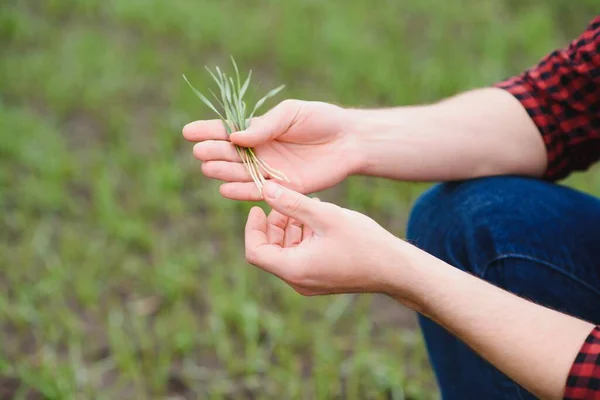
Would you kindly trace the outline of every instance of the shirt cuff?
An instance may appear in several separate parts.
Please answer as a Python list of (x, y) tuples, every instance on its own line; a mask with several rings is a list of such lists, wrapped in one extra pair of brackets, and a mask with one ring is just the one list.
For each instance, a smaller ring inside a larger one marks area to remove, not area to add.
[(600, 325), (597, 325), (591, 332), (582, 346), (571, 368), (567, 381), (564, 397), (565, 400), (586, 399), (600, 399)]
[(563, 144), (556, 139), (560, 134), (556, 118), (553, 114), (549, 103), (543, 96), (536, 92), (536, 89), (530, 81), (530, 70), (524, 73), (510, 78), (497, 83), (492, 86), (502, 89), (514, 96), (521, 104), (538, 129), (544, 142), (546, 148), (548, 160), (548, 166), (542, 177), (543, 179), (552, 180), (557, 180), (566, 176), (568, 172), (564, 164), (564, 160), (560, 160), (559, 154), (565, 149), (557, 149), (557, 143)]

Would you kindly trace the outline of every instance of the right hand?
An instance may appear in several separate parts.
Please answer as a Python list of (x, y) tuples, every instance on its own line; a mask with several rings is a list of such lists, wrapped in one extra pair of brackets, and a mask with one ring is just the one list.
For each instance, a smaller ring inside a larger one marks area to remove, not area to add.
[(183, 128), (183, 135), (188, 141), (197, 142), (193, 149), (194, 156), (203, 162), (202, 171), (208, 177), (226, 182), (220, 187), (220, 192), (224, 197), (235, 200), (257, 201), (263, 199), (241, 161), (233, 145), (253, 148), (257, 155), (272, 167), (284, 173), (291, 182), (278, 182), (296, 191), (305, 194), (323, 190), (335, 185), (354, 172), (357, 167), (357, 146), (354, 139), (345, 128), (346, 115), (344, 109), (330, 103), (293, 100), (285, 100), (262, 116), (252, 119), (250, 126), (246, 131), (235, 132), (228, 136), (220, 120), (193, 121)]
[(392, 235), (371, 218), (357, 212), (311, 198), (269, 181), (264, 188), (265, 200), (273, 209), (268, 217), (260, 207), (252, 207), (246, 226), (245, 254), (248, 262), (280, 278), (303, 295), (320, 295), (346, 293), (386, 293), (399, 299), (406, 304), (410, 304), (413, 278), (417, 276), (409, 261), (416, 249)]

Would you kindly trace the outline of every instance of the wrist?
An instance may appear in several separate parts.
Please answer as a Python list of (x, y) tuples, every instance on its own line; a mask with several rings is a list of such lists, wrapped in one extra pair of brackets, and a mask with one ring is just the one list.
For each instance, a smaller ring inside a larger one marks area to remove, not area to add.
[(404, 305), (418, 312), (423, 313), (427, 305), (426, 293), (431, 285), (431, 278), (427, 273), (424, 263), (423, 256), (428, 254), (401, 239), (394, 237), (392, 243), (385, 246), (389, 251), (386, 252), (387, 257), (384, 257), (381, 261), (382, 292), (386, 295), (393, 298)]
[(412, 132), (415, 128), (408, 123), (412, 120), (408, 118), (407, 107), (396, 107), (388, 109), (344, 109), (344, 123), (343, 130), (354, 144), (353, 158), (354, 163), (351, 175), (359, 175), (397, 178), (398, 172), (396, 171), (398, 167), (397, 159), (412, 154), (413, 143), (407, 139), (410, 135), (398, 135), (399, 132)]
[(368, 139), (369, 132), (373, 132), (374, 125), (368, 116), (367, 111), (348, 108), (343, 108), (343, 131), (350, 144), (349, 155), (350, 164), (349, 175), (369, 175), (368, 171), (372, 169), (372, 159), (377, 156), (372, 154)]
[(417, 312), (430, 317), (434, 316), (440, 302), (448, 301), (448, 296), (452, 296), (451, 291), (459, 287), (467, 287), (470, 283), (468, 277), (462, 272), (430, 254), (400, 239), (396, 239), (395, 243), (390, 247), (392, 256), (385, 263), (383, 276), (386, 283), (384, 293)]

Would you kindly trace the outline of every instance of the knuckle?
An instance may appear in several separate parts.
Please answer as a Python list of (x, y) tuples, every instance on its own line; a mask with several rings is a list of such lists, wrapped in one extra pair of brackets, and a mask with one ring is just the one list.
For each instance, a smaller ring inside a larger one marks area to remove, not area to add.
[(247, 132), (251, 132), (255, 131), (258, 127), (259, 129), (264, 125), (266, 114), (264, 115), (254, 116), (251, 120), (250, 127), (245, 131)]
[(302, 199), (300, 195), (296, 194), (294, 196), (289, 199), (288, 206), (287, 205), (288, 210), (292, 212), (293, 213), (297, 212), (301, 207), (302, 203)]
[(283, 115), (287, 116), (286, 120), (291, 117), (290, 124), (294, 121), (296, 117), (301, 111), (305, 105), (305, 101), (294, 99), (286, 99), (278, 104), (277, 108), (278, 108), (277, 112), (279, 112)]
[(299, 105), (299, 101), (295, 99), (285, 99), (279, 103), (279, 107), (280, 107), (283, 109), (289, 110), (290, 109), (297, 108)]
[(343, 218), (342, 208), (334, 204), (325, 202), (319, 202), (318, 212), (320, 217), (329, 224), (335, 224), (340, 222), (340, 218)]
[(220, 176), (222, 173), (222, 169), (217, 162), (205, 162), (203, 171), (207, 176), (215, 178)]
[(195, 157), (199, 159), (203, 159), (204, 158), (203, 155), (204, 155), (203, 146), (201, 146), (201, 143), (196, 143), (198, 144), (194, 145), (192, 152)]
[(209, 162), (203, 162), (201, 168), (202, 171), (205, 175), (210, 176), (211, 172), (211, 166)]

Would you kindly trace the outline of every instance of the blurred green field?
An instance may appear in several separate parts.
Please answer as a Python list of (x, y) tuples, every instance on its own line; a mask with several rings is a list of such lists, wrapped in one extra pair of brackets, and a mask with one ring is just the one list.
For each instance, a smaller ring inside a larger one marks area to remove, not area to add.
[[(350, 106), (378, 107), (428, 102), (468, 89), (489, 84), (523, 70), (547, 52), (576, 36), (600, 8), (595, 0), (414, 0), (379, 1), (255, 0), (7, 0), (0, 7), (0, 391), (0, 398), (97, 399), (268, 399), (429, 399), (438, 396), (413, 314), (382, 296), (359, 295), (304, 298), (274, 278), (247, 265), (243, 258), (243, 227), (250, 204), (226, 201), (217, 194), (218, 183), (205, 179), (180, 131), (187, 122), (212, 116), (180, 77), (184, 72), (198, 88), (211, 84), (202, 66), (226, 65), (231, 54), (244, 70), (253, 69), (262, 91), (284, 82), (288, 88), (278, 97), (328, 101)], [(401, 237), (409, 208), (425, 185), (355, 177), (319, 196), (367, 214)], [(600, 173), (573, 176), (567, 183), (599, 195)]]

